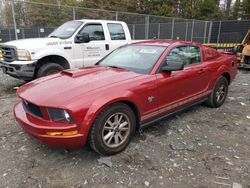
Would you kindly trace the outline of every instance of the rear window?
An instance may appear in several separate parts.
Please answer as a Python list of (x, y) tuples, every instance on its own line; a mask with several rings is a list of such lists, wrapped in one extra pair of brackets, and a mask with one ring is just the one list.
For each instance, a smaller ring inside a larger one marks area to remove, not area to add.
[(124, 40), (126, 39), (125, 36), (124, 30), (121, 24), (113, 23), (108, 23), (108, 27), (111, 38), (111, 40)]

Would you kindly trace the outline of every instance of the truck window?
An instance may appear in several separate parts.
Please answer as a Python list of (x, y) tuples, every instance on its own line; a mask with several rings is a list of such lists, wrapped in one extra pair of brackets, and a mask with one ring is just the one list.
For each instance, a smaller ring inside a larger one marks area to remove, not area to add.
[(113, 23), (108, 23), (108, 28), (110, 33), (111, 39), (112, 40), (125, 40), (125, 34), (123, 28), (121, 24)]
[(91, 41), (96, 40), (105, 40), (105, 38), (103, 28), (101, 24), (91, 24), (84, 26), (84, 28), (79, 32), (82, 33), (88, 33)]

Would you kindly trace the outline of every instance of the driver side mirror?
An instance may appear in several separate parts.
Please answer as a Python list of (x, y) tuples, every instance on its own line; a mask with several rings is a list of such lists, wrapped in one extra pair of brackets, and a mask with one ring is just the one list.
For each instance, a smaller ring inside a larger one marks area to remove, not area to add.
[(88, 33), (80, 33), (82, 34), (77, 34), (75, 38), (75, 43), (86, 43), (90, 42), (90, 38)]
[(168, 72), (182, 70), (184, 69), (184, 63), (181, 61), (165, 60), (164, 65), (161, 69), (162, 72)]

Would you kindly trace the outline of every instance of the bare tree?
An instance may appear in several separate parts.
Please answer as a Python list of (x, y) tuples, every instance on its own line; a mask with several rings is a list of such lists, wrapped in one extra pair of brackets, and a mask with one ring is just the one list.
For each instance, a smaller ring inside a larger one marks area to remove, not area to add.
[(226, 17), (229, 17), (230, 15), (231, 6), (232, 0), (225, 0), (225, 13)]

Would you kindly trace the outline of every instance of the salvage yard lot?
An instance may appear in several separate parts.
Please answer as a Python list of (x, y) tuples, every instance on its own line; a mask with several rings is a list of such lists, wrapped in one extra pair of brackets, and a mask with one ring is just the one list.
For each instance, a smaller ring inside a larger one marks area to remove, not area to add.
[(18, 100), (14, 88), (24, 83), (0, 73), (0, 143), (0, 171), (1, 187), (172, 187), (228, 187), (234, 183), (238, 183), (245, 187), (250, 188), (250, 71), (239, 71), (236, 79), (230, 87), (228, 97), (225, 103), (221, 108), (215, 109), (200, 105), (169, 119), (136, 133), (135, 137), (125, 151), (109, 158), (103, 158), (88, 148), (73, 150), (55, 149), (44, 145), (24, 133), (14, 119), (12, 111), (14, 105)]

